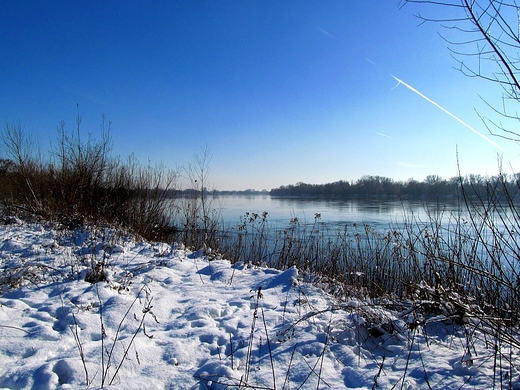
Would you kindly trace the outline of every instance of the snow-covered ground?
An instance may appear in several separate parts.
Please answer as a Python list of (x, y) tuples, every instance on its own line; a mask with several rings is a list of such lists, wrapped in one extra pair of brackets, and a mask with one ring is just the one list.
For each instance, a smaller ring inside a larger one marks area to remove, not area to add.
[[(61, 231), (44, 224), (16, 223), (0, 226), (1, 295), (0, 300), (0, 387), (16, 389), (92, 388), (157, 389), (216, 389), (243, 388), (264, 389), (421, 388), (444, 389), (473, 388), (481, 389), (519, 386), (518, 371), (497, 371), (493, 342), (471, 328), (450, 324), (441, 317), (430, 318), (425, 325), (411, 326), (418, 319), (412, 305), (384, 305), (352, 299), (338, 301), (318, 288), (303, 281), (295, 268), (282, 271), (231, 263), (218, 257), (212, 260), (201, 251), (192, 252), (176, 245), (142, 242), (113, 230), (88, 228), (73, 232)], [(100, 260), (108, 263), (107, 280), (94, 284), (84, 281), (88, 269)], [(518, 350), (506, 351), (509, 359), (517, 359)]]

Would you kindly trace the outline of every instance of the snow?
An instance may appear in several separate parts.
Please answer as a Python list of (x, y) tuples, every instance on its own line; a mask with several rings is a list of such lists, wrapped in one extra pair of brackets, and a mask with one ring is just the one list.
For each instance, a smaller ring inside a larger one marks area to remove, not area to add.
[[(230, 262), (217, 257), (210, 261), (203, 250), (192, 252), (180, 245), (144, 242), (116, 230), (88, 227), (74, 231), (61, 230), (48, 224), (30, 224), (18, 220), (13, 224), (0, 226), (1, 295), (0, 300), (0, 388), (21, 389), (68, 389), (85, 388), (144, 389), (226, 389), (230, 388), (287, 389), (397, 388), (402, 389), (432, 388), (439, 389), (500, 387), (500, 383), (520, 387), (517, 371), (496, 371), (494, 345), (472, 328), (456, 325), (441, 315), (425, 320), (417, 316), (412, 304), (352, 299), (337, 300), (316, 286), (305, 282), (295, 267), (283, 271)], [(101, 262), (105, 264), (106, 280), (94, 284), (84, 281), (87, 272)], [(517, 359), (519, 350), (507, 350), (509, 359)]]

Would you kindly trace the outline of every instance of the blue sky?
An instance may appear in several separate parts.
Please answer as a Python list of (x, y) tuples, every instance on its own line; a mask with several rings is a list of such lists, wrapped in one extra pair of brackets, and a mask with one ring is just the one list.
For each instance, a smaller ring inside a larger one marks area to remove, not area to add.
[(462, 173), (497, 174), (497, 154), (503, 156), (504, 171), (518, 170), (518, 145), (494, 137), (497, 148), (391, 77), (398, 77), (482, 133), (488, 133), (475, 111), (494, 116), (478, 94), (497, 104), (501, 91), (481, 80), (463, 77), (438, 33), (442, 27), (434, 24), (421, 25), (414, 15), (427, 9), (409, 5), (399, 10), (397, 1), (364, 0), (336, 1), (67, 1), (4, 1), (0, 2), (0, 75), (0, 119), (4, 122), (19, 121), (27, 131), (36, 135), (45, 149), (56, 137), (57, 122), (64, 120), (69, 130), (75, 130), (76, 104), (80, 109), (83, 133), (99, 134), (102, 113), (110, 120), (115, 155), (135, 154), (141, 162), (163, 163), (172, 167), (187, 165), (207, 145), (212, 152), (210, 182), (216, 189), (269, 189), (296, 182), (323, 183), (339, 180), (355, 180), (364, 175), (379, 175), (401, 180), (435, 174), (447, 178), (457, 175), (457, 149)]

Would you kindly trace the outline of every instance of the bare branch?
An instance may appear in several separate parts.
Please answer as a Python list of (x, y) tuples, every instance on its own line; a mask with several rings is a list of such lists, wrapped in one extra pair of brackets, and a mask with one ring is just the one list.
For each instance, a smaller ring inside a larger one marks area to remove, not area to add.
[[(410, 3), (452, 10), (449, 17), (425, 17), (418, 15), (422, 23), (431, 22), (439, 23), (444, 29), (456, 35), (456, 38), (449, 38), (439, 34), (443, 40), (449, 44), (449, 50), (452, 56), (459, 64), (458, 69), (464, 75), (470, 77), (477, 77), (489, 82), (498, 84), (504, 89), (504, 97), (515, 103), (520, 102), (520, 8), (515, 0), (448, 0), (444, 1), (416, 0), (404, 0), (400, 4), (401, 9), (406, 3)], [(505, 139), (515, 140), (520, 139), (520, 133), (516, 130), (510, 130), (499, 122), (489, 120), (479, 115), (492, 135), (498, 135), (490, 129), (490, 125), (503, 134)], [(494, 112), (506, 119), (517, 119), (519, 117), (508, 115), (505, 104), (501, 109), (493, 108)]]

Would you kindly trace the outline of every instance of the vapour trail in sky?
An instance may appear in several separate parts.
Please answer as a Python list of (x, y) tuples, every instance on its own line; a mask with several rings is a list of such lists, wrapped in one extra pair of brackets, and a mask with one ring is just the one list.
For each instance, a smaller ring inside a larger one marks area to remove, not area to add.
[(434, 101), (423, 94), (413, 87), (402, 80), (398, 78), (393, 75), (390, 75), (399, 83), (395, 86), (403, 85), (413, 92), (417, 94), (446, 113), (463, 125), (498, 149), (503, 150), (503, 148), (478, 131), (472, 127), (443, 107)]
[(325, 35), (328, 37), (332, 39), (336, 39), (337, 38), (322, 28), (318, 26), (316, 26), (318, 29), (320, 31)]

